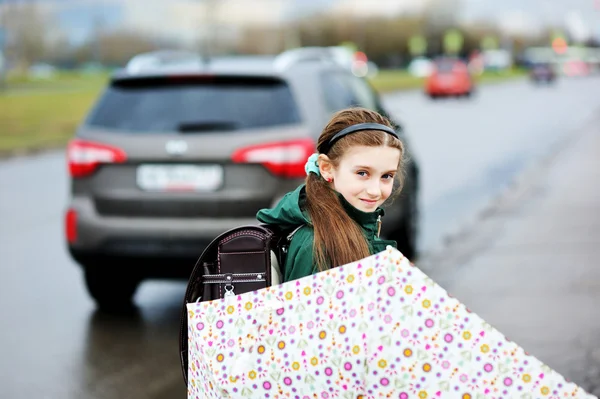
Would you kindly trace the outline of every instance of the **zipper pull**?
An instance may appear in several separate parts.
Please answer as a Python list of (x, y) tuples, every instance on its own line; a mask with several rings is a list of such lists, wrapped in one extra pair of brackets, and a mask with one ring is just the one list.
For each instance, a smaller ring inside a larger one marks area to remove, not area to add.
[(377, 238), (381, 237), (380, 236), (381, 226), (382, 224), (381, 215), (378, 215), (377, 222)]

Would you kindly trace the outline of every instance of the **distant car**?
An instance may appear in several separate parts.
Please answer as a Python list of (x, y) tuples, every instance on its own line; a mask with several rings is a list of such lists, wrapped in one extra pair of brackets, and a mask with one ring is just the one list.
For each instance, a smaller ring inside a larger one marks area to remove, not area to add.
[[(148, 278), (188, 278), (196, 260), (210, 241), (219, 234), (239, 225), (256, 223), (255, 214), (259, 209), (274, 206), (284, 194), (305, 180), (304, 164), (316, 147), (316, 140), (334, 111), (353, 106), (361, 106), (388, 115), (377, 94), (367, 82), (333, 60), (294, 52), (293, 57), (283, 55), (279, 58), (235, 57), (217, 59), (199, 67), (194, 57), (170, 58), (163, 69), (160, 61), (142, 56), (114, 75), (67, 148), (71, 193), (65, 220), (66, 242), (71, 255), (82, 267), (88, 291), (100, 308), (119, 308), (129, 304), (140, 282)], [(382, 236), (396, 240), (401, 251), (411, 259), (415, 254), (418, 231), (418, 166), (405, 135), (399, 126), (410, 160), (407, 169), (405, 186), (397, 200), (387, 206), (386, 219), (382, 225)]]
[(474, 87), (473, 81), (466, 63), (460, 59), (448, 58), (442, 58), (434, 61), (432, 70), (425, 83), (425, 91), (431, 98), (435, 98), (443, 96), (470, 96)]
[(551, 65), (547, 64), (534, 64), (530, 69), (529, 75), (531, 80), (535, 83), (553, 83), (556, 79), (556, 75)]
[(588, 76), (591, 72), (590, 67), (586, 62), (579, 60), (570, 60), (565, 62), (563, 66), (563, 72), (566, 76), (571, 77), (577, 77)]
[(411, 61), (407, 68), (409, 73), (415, 77), (424, 78), (430, 75), (432, 71), (433, 67), (432, 61), (427, 58), (423, 57), (417, 57)]

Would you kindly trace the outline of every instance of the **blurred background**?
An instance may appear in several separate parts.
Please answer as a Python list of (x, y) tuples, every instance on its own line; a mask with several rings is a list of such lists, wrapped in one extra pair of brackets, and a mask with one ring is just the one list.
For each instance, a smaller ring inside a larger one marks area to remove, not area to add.
[[(304, 164), (326, 119), (337, 109), (359, 104), (388, 114), (402, 130), (410, 155), (406, 188), (391, 209), (383, 230), (419, 263), (441, 256), (467, 227), (472, 228), (522, 176), (571, 140), (574, 133), (597, 125), (600, 94), (600, 0), (592, 0), (234, 0), (0, 0), (0, 304), (4, 325), (0, 338), (0, 398), (169, 398), (186, 396), (179, 368), (178, 329), (186, 276), (209, 239), (227, 228), (250, 222), (258, 209), (270, 206), (302, 180)], [(600, 341), (577, 343), (579, 352), (597, 356), (574, 367), (558, 362), (568, 356), (552, 351), (534, 353), (588, 390), (600, 388)], [(575, 329), (600, 337), (597, 316)], [(481, 313), (482, 318), (494, 320), (494, 314)]]

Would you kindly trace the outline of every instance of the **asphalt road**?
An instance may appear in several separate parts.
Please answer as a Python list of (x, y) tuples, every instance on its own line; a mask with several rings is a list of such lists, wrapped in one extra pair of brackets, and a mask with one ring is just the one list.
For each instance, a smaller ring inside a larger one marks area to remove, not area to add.
[[(0, 161), (0, 312), (3, 320), (0, 338), (0, 398), (163, 398), (186, 397), (179, 366), (177, 334), (184, 282), (146, 282), (135, 295), (139, 310), (133, 315), (111, 316), (98, 313), (84, 291), (81, 272), (68, 256), (63, 239), (62, 221), (68, 193), (64, 153), (55, 152)], [(561, 81), (554, 87), (533, 87), (525, 81), (483, 87), (469, 100), (454, 99), (431, 101), (418, 92), (386, 96), (385, 102), (404, 123), (422, 167), (423, 250), (433, 251), (445, 235), (468, 221), (487, 203), (507, 186), (513, 177), (554, 146), (569, 138), (569, 133), (583, 124), (600, 104), (600, 78)]]

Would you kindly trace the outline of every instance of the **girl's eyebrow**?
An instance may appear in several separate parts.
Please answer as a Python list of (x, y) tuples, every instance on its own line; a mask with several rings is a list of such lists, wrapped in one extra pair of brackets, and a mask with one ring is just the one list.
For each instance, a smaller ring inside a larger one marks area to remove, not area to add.
[[(355, 169), (365, 169), (371, 171), (372, 169), (371, 167), (362, 165), (358, 165), (353, 168)], [(396, 173), (397, 171), (396, 169), (392, 169), (388, 171), (383, 173), (384, 174)]]

